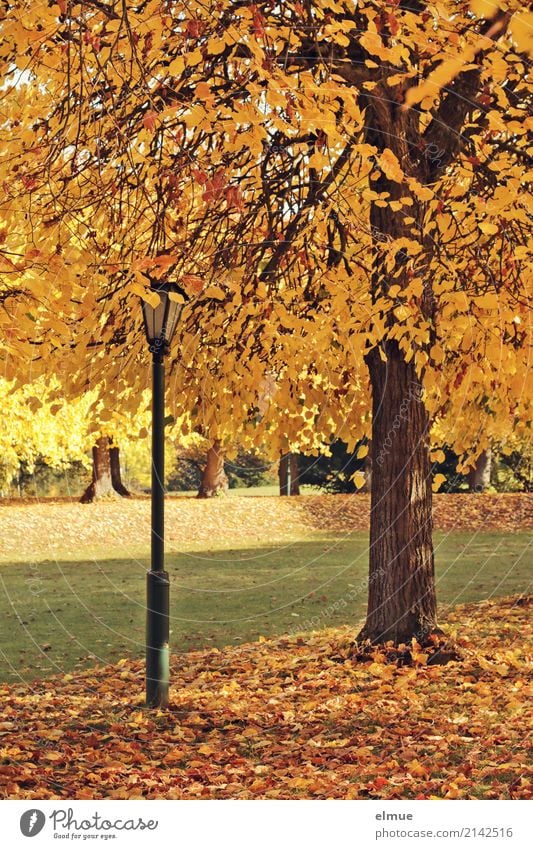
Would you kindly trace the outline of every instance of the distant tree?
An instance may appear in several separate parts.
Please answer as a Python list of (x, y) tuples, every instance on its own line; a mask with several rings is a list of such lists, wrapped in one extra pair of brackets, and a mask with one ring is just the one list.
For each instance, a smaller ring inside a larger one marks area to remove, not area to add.
[(240, 447), (235, 458), (232, 459), (226, 458), (224, 466), (230, 489), (245, 487), (256, 487), (268, 483), (269, 475), (269, 464), (265, 457), (260, 453), (248, 451)]
[(128, 497), (130, 493), (122, 482), (120, 469), (119, 448), (111, 445), (110, 437), (102, 436), (96, 442), (92, 450), (93, 469), (91, 482), (80, 499), (80, 503), (90, 503), (100, 498), (117, 496)]
[(518, 444), (510, 451), (498, 453), (493, 464), (493, 484), (498, 490), (511, 491), (533, 492), (533, 450), (530, 444)]
[(224, 454), (220, 440), (215, 440), (207, 451), (206, 460), (198, 493), (198, 498), (207, 498), (219, 495), (225, 494), (229, 488), (228, 480), (224, 468)]
[(483, 492), (490, 486), (491, 480), (492, 454), (490, 447), (481, 452), (476, 459), (474, 464), (467, 476), (469, 489), (474, 492)]
[(348, 493), (354, 493), (358, 490), (353, 479), (355, 473), (364, 470), (366, 460), (356, 458), (361, 442), (353, 452), (349, 451), (346, 444), (340, 440), (334, 440), (330, 446), (330, 455), (321, 455), (314, 457), (299, 454), (300, 476), (300, 483), (311, 485), (333, 494)]
[(280, 456), (278, 471), (280, 496), (293, 496), (300, 495), (300, 488), (301, 478), (299, 468), (299, 455), (293, 452), (289, 452)]

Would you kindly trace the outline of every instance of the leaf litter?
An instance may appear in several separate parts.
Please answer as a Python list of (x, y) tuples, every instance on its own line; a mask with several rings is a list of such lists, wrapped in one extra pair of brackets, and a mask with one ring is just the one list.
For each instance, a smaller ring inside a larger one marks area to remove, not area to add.
[(132, 660), (24, 685), (1, 686), (2, 708), (0, 716), (0, 797), (28, 799), (197, 799), (251, 798), (442, 799), (531, 799), (533, 773), (527, 761), (531, 723), (531, 598), (515, 597), (460, 606), (448, 611), (442, 628), (460, 649), (460, 659), (443, 666), (427, 664), (427, 653), (415, 644), (410, 646), (410, 664), (391, 663), (381, 647), (363, 664), (351, 655), (356, 630), (344, 627), (266, 640), (238, 647), (189, 653), (172, 659), (170, 707), (167, 711), (147, 711), (143, 706), (144, 664)]

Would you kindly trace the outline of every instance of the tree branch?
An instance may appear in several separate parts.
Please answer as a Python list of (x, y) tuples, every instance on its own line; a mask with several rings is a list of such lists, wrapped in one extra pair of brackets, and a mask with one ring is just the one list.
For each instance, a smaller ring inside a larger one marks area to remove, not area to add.
[[(462, 144), (461, 130), (469, 113), (476, 107), (475, 97), (479, 90), (481, 71), (481, 67), (461, 72), (452, 83), (447, 93), (443, 98), (433, 118), (422, 137), (426, 146), (437, 145), (443, 153), (430, 164), (429, 182), (436, 180), (456, 157)], [(495, 16), (481, 27), (480, 34), (494, 42), (504, 33), (511, 18), (511, 13), (499, 9)], [(473, 61), (479, 61), (484, 52), (484, 48), (476, 53)]]

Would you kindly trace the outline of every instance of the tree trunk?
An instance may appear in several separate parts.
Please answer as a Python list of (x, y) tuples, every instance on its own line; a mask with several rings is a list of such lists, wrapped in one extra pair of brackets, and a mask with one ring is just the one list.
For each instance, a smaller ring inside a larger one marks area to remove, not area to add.
[(467, 475), (468, 484), (471, 491), (476, 492), (484, 492), (490, 485), (492, 458), (492, 452), (490, 448), (486, 448), (478, 457), (474, 466)]
[(291, 496), (296, 496), (300, 495), (299, 471), (298, 455), (292, 451), (280, 457), (278, 472), (280, 491), (280, 496), (290, 495)]
[[(92, 448), (93, 465), (92, 480), (80, 499), (80, 503), (90, 503), (101, 498), (107, 498), (118, 497), (119, 495), (126, 496), (130, 494), (123, 485), (120, 476), (119, 457), (118, 448), (109, 448), (110, 441), (108, 437), (100, 437)], [(117, 475), (117, 465), (118, 467), (118, 478)]]
[(117, 493), (124, 497), (130, 497), (131, 494), (123, 483), (121, 475), (120, 458), (119, 447), (116, 446), (109, 449), (112, 486)]
[(224, 454), (222, 450), (220, 440), (216, 440), (207, 452), (206, 464), (203, 473), (198, 495), (199, 498), (206, 498), (224, 494), (226, 493), (229, 487), (227, 477), (224, 470)]
[[(410, 641), (414, 637), (423, 644), (437, 628), (432, 525), (431, 465), (429, 455), (429, 418), (422, 400), (422, 382), (415, 365), (416, 354), (422, 349), (427, 353), (432, 343), (431, 331), (429, 341), (412, 343), (411, 358), (408, 363), (395, 338), (384, 337), (366, 356), (372, 392), (372, 460), (368, 616), (359, 638), (379, 643), (391, 640), (397, 644)], [(389, 202), (411, 198), (410, 213), (416, 224), (406, 224), (404, 214), (386, 205), (371, 204), (370, 221), (372, 236), (372, 297), (374, 302), (388, 294), (391, 285), (399, 285), (401, 292), (408, 290), (414, 270), (412, 258), (403, 250), (396, 250), (391, 258), (391, 246), (399, 239), (418, 239), (421, 250), (416, 261), (416, 274), (423, 279), (423, 290), (417, 303), (429, 326), (433, 328), (435, 307), (432, 278), (429, 271), (433, 245), (424, 228), (424, 206), (405, 184), (390, 179), (383, 170), (373, 185), (374, 192), (387, 192)], [(426, 182), (425, 163), (421, 167), (408, 146), (416, 116), (408, 109), (404, 113), (389, 104), (383, 90), (369, 105), (365, 118), (367, 140), (381, 152), (390, 147), (407, 174)], [(386, 314), (386, 328), (394, 329), (396, 317), (392, 310)]]
[(280, 496), (287, 496), (289, 493), (289, 454), (285, 454), (280, 457), (278, 470), (279, 484), (279, 492)]
[(383, 344), (388, 358), (384, 362), (377, 347), (367, 357), (373, 395), (372, 447), (373, 467), (371, 493), (369, 596), (367, 618), (359, 639), (379, 643), (391, 640), (396, 644), (409, 641), (415, 636), (421, 643), (437, 628), (432, 533), (432, 496), (428, 438), (429, 422), (427, 413), (421, 399), (421, 384), (412, 361), (407, 364), (395, 340)]
[(363, 491), (368, 493), (371, 492), (372, 476), (372, 444), (370, 441), (369, 446), (369, 450), (364, 460), (364, 467), (363, 472), (365, 479), (365, 483), (363, 489)]

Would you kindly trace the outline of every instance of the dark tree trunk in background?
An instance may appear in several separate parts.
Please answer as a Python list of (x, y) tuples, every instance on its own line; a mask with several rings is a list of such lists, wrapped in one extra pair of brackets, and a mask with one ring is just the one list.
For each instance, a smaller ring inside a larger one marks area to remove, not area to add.
[(474, 466), (467, 475), (468, 484), (471, 491), (478, 492), (484, 492), (490, 485), (492, 458), (492, 452), (489, 447), (479, 455)]
[(111, 477), (113, 489), (120, 495), (124, 497), (130, 497), (131, 493), (127, 489), (123, 483), (121, 476), (120, 457), (119, 446), (109, 448)]
[(279, 484), (279, 492), (280, 496), (287, 496), (289, 493), (289, 455), (285, 454), (280, 457), (278, 470)]
[(119, 454), (119, 448), (110, 448), (110, 441), (108, 437), (100, 437), (92, 448), (93, 465), (92, 480), (80, 499), (80, 503), (89, 503), (100, 498), (106, 498), (122, 496), (126, 496), (130, 494), (123, 485), (120, 477)]
[(296, 453), (291, 453), (289, 457), (290, 482), (289, 491), (290, 496), (296, 496), (300, 495), (299, 471), (298, 456)]
[(206, 460), (206, 464), (202, 475), (202, 479), (197, 497), (202, 498), (212, 497), (226, 493), (229, 487), (228, 480), (224, 470), (224, 454), (219, 440), (215, 440), (214, 445), (208, 449)]
[(114, 491), (112, 483), (109, 445), (109, 441), (108, 437), (101, 437), (97, 441), (92, 450), (93, 469), (91, 482), (80, 499), (81, 503), (89, 503), (99, 498), (114, 495)]
[(377, 348), (373, 349), (367, 357), (373, 396), (373, 414), (372, 437), (373, 465), (371, 497), (369, 595), (367, 619), (359, 638), (379, 642), (392, 640), (396, 643), (409, 642), (413, 636), (422, 642), (437, 628), (432, 533), (432, 493), (428, 438), (429, 420), (421, 399), (421, 386), (413, 363), (407, 363), (394, 340), (384, 344), (388, 360), (383, 361)]
[(280, 496), (296, 496), (300, 495), (299, 471), (298, 454), (290, 452), (280, 457), (278, 472), (280, 492)]

